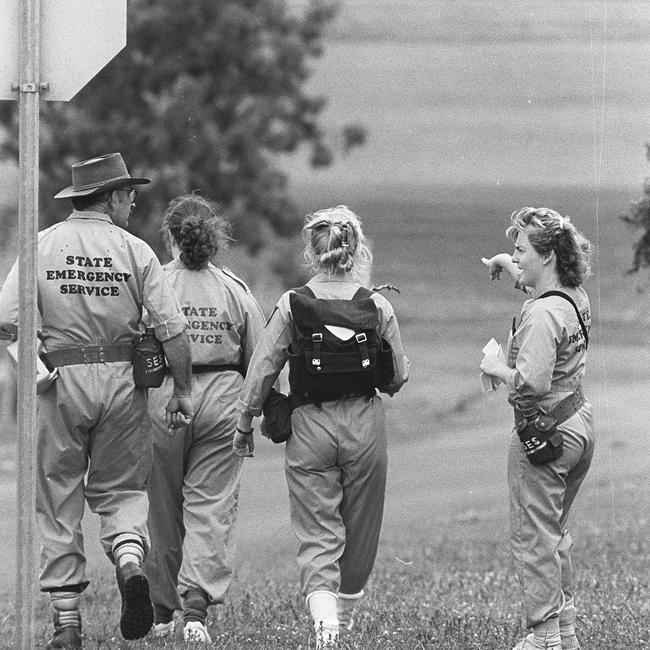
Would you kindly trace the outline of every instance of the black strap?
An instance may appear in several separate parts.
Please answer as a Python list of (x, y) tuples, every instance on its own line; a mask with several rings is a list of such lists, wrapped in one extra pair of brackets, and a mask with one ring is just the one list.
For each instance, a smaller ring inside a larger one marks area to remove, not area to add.
[[(239, 372), (242, 376), (246, 376), (242, 365), (226, 364), (215, 365), (211, 364), (192, 364), (192, 374), (205, 374), (215, 372), (234, 371)], [(171, 369), (167, 366), (165, 370), (165, 375), (171, 375)]]
[(362, 332), (355, 335), (358, 347), (361, 360), (361, 365), (364, 370), (370, 367), (370, 360), (367, 342), (367, 337), (365, 333)]
[(294, 292), (315, 299), (316, 297), (314, 293), (311, 288), (307, 285), (303, 285), (303, 286), (296, 288), (293, 289)]
[(585, 349), (589, 348), (588, 347), (589, 339), (588, 332), (577, 306), (574, 301), (570, 296), (563, 292), (555, 290), (551, 290), (553, 291), (548, 291), (539, 296), (538, 299), (552, 296), (556, 296), (561, 297), (568, 301), (573, 307), (575, 311), (582, 329), (585, 341)]
[[(362, 286), (361, 285), (352, 297), (351, 300), (358, 300), (368, 298), (372, 296), (372, 291)], [(297, 288), (291, 289), (296, 293), (312, 298), (316, 299), (316, 296), (311, 288), (307, 284)]]

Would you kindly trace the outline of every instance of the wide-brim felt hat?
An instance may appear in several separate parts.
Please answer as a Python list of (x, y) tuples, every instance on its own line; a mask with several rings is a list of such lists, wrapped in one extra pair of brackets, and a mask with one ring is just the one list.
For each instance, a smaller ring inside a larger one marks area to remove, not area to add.
[(56, 194), (53, 198), (58, 199), (69, 198), (77, 196), (88, 196), (124, 186), (146, 184), (151, 183), (150, 179), (131, 177), (120, 153), (111, 153), (79, 162), (72, 165), (72, 184)]

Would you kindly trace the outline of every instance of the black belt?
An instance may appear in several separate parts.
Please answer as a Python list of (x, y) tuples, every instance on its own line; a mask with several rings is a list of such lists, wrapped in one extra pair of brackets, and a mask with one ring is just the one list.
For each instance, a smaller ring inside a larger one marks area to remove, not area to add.
[(291, 408), (293, 410), (298, 407), (307, 404), (314, 404), (318, 406), (324, 403), (354, 398), (363, 397), (368, 400), (372, 399), (377, 394), (374, 390), (370, 393), (364, 392), (359, 392), (342, 394), (338, 396), (316, 396), (308, 395), (290, 394), (289, 397)]
[(46, 357), (48, 363), (53, 367), (60, 367), (72, 365), (102, 363), (108, 363), (124, 361), (132, 361), (133, 350), (131, 344), (123, 344), (119, 345), (109, 345), (99, 346), (93, 345), (59, 349), (54, 350), (47, 352)]
[[(242, 367), (240, 365), (228, 364), (219, 365), (197, 364), (192, 366), (192, 374), (202, 374), (214, 372), (233, 371), (238, 372), (243, 375)], [(171, 374), (171, 369), (167, 366), (164, 373)]]
[[(585, 404), (586, 400), (581, 386), (578, 386), (572, 394), (568, 396), (555, 405), (547, 414), (554, 419), (560, 424), (567, 420), (571, 417)], [(515, 417), (515, 424), (522, 420), (526, 419), (522, 412), (516, 408), (514, 409)]]

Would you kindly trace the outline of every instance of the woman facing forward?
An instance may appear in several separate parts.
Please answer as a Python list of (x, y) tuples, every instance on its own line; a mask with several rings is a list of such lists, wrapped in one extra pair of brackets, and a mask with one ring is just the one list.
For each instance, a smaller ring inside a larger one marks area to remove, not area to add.
[(505, 233), (515, 244), (514, 256), (499, 254), (486, 262), (495, 278), (504, 267), (516, 277), (518, 286), (532, 295), (524, 304), (510, 336), (507, 362), (494, 354), (486, 354), (481, 364), (481, 371), (506, 383), (509, 401), (514, 407), (515, 429), (511, 439), (508, 462), (511, 546), (516, 570), (523, 590), (526, 624), (533, 632), (518, 643), (515, 650), (576, 650), (580, 648), (575, 632), (575, 612), (571, 562), (572, 539), (567, 527), (570, 508), (590, 466), (594, 449), (594, 436), (591, 405), (582, 392), (590, 321), (589, 299), (581, 285), (590, 271), (591, 246), (567, 218), (547, 208), (524, 208), (512, 214), (512, 224)]
[(246, 285), (227, 269), (214, 266), (211, 261), (228, 239), (228, 224), (216, 214), (214, 205), (202, 197), (193, 194), (172, 199), (163, 217), (162, 232), (175, 259), (164, 267), (188, 321), (193, 361), (192, 390), (196, 415), (187, 427), (173, 431), (167, 429), (162, 413), (172, 387), (171, 379), (166, 378), (161, 388), (150, 390), (149, 407), (154, 429), (154, 461), (148, 487), (150, 504), (149, 521), (152, 548), (144, 567), (150, 582), (155, 617), (154, 636), (167, 636), (174, 632), (173, 610), (183, 608), (184, 637), (187, 641), (210, 643), (206, 624), (207, 606), (223, 602), (233, 576), (234, 552), (232, 530), (236, 517), (242, 462), (233, 452), (232, 445), (237, 416), (235, 405), (253, 350), (264, 324), (263, 314)]
[[(340, 373), (333, 386), (303, 368), (299, 349), (309, 323), (326, 322), (322, 331), (308, 336), (307, 344), (316, 341), (307, 361), (321, 370), (328, 338), (339, 337), (342, 345), (352, 345), (351, 360), (368, 368), (373, 352), (364, 349), (374, 338), (386, 340), (392, 348), (393, 378), (379, 388), (392, 396), (407, 380), (408, 360), (404, 357), (399, 329), (391, 304), (381, 295), (366, 289), (372, 258), (357, 216), (343, 205), (309, 215), (302, 234), (306, 243), (305, 256), (317, 274), (305, 286), (282, 295), (256, 347), (238, 403), (240, 414), (234, 444), (237, 453), (251, 456), (254, 446), (251, 419), (259, 414), (273, 383), (292, 353), (289, 376), (293, 411), (291, 417), (292, 434), (286, 444), (286, 475), (289, 491), (291, 525), (299, 541), (297, 561), (300, 569), (301, 587), (314, 623), (319, 647), (337, 639), (340, 626), (351, 629), (353, 609), (361, 596), (375, 560), (383, 512), (387, 460), (384, 406), (373, 384), (363, 383), (368, 373), (358, 372), (360, 384), (356, 387), (351, 374)], [(362, 323), (371, 329), (367, 336), (354, 333)]]

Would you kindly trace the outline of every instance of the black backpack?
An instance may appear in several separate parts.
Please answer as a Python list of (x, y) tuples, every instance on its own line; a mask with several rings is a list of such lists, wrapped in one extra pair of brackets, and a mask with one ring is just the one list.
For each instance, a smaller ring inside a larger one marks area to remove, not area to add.
[[(389, 343), (378, 335), (379, 313), (370, 291), (362, 286), (350, 300), (317, 298), (307, 285), (293, 291), (290, 295), (290, 304), (294, 327), (294, 338), (289, 350), (289, 381), (292, 395), (302, 400), (317, 402), (336, 399), (348, 395), (374, 395), (375, 388), (389, 385), (394, 377), (392, 353)], [(347, 328), (354, 331), (354, 335), (345, 341), (328, 330), (327, 325)]]

